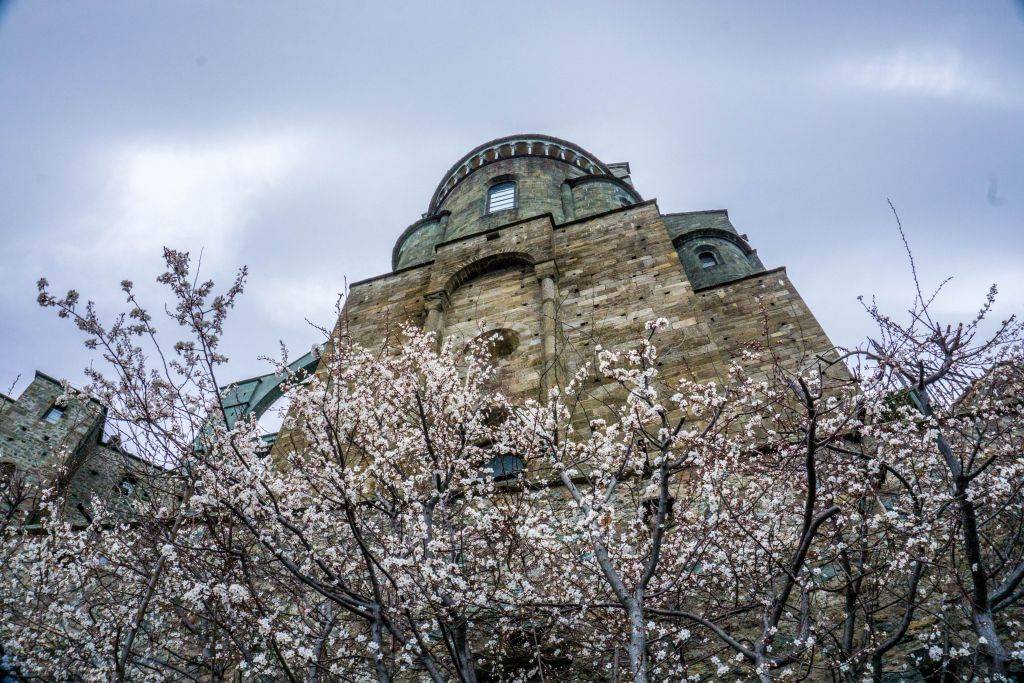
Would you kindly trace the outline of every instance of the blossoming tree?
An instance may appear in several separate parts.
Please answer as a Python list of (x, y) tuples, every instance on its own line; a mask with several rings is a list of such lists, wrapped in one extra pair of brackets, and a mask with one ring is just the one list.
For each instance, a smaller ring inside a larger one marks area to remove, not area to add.
[[(1012, 319), (985, 329), (994, 292), (976, 319), (955, 327), (938, 323), (919, 294), (906, 325), (868, 308), (880, 331), (863, 347), (789, 363), (755, 345), (718, 381), (666, 384), (657, 371), (659, 319), (631, 344), (603, 350), (542, 401), (507, 397), (483, 343), (458, 349), (414, 328), (397, 329), (378, 349), (356, 345), (339, 334), (313, 376), (288, 378), (291, 405), (278, 447), (270, 454), (253, 420), (226, 429), (216, 389), (224, 319), (243, 287), (244, 270), (224, 294), (196, 280), (187, 254), (168, 250), (162, 280), (174, 294), (170, 314), (183, 336), (167, 350), (130, 283), (123, 285), (130, 309), (107, 326), (74, 292), (58, 298), (41, 282), (40, 303), (75, 321), (111, 372), (91, 371), (92, 390), (106, 405), (124, 448), (151, 464), (137, 494), (120, 501), (93, 500), (82, 519), (68, 517), (57, 492), (8, 483), (0, 552), (0, 636), (7, 669), (44, 678), (211, 680), (237, 674), (295, 680), (680, 680), (685, 678), (880, 680), (885, 672), (910, 671), (995, 680), (1010, 676), (1024, 656), (1019, 603), (1024, 594), (1024, 488), (1021, 325)], [(596, 376), (611, 388), (596, 406), (587, 389)]]

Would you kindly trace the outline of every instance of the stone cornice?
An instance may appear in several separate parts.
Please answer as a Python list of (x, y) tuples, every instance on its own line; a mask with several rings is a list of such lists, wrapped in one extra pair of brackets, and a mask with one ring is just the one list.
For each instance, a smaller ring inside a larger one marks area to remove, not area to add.
[(757, 278), (786, 272), (786, 268), (783, 266), (769, 270), (761, 271), (722, 282), (709, 285), (693, 289), (694, 293), (702, 293), (717, 289), (722, 288), (738, 283)]
[(571, 187), (575, 187), (578, 185), (594, 182), (601, 182), (610, 183), (618, 186), (626, 191), (638, 202), (642, 202), (643, 198), (632, 186), (618, 177), (602, 175), (588, 174), (589, 175), (580, 176), (568, 179), (565, 182)]
[(435, 221), (439, 221), (442, 217), (450, 215), (449, 211), (445, 210), (433, 215), (429, 215), (424, 217), (410, 225), (404, 230), (397, 240), (393, 248), (392, 259), (393, 268), (398, 264), (400, 256), (401, 248), (407, 238), (425, 224)]
[(749, 255), (754, 251), (747, 241), (737, 234), (727, 230), (719, 228), (698, 228), (698, 229), (687, 231), (680, 234), (673, 239), (673, 244), (677, 246), (680, 244), (705, 237), (713, 237), (726, 240), (733, 243), (741, 249), (745, 255)]

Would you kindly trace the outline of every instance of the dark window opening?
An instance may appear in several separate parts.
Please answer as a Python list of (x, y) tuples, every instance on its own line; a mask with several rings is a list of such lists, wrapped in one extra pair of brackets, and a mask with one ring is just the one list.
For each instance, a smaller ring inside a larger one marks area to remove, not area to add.
[(516, 182), (504, 182), (495, 185), (490, 188), (488, 194), (487, 213), (492, 213), (515, 208), (516, 204)]
[(495, 457), (489, 462), (487, 466), (490, 470), (495, 480), (505, 480), (514, 477), (524, 470), (524, 464), (522, 458), (512, 455), (500, 455)]
[[(658, 498), (651, 498), (643, 501), (643, 519), (645, 524), (653, 531), (654, 523), (656, 519), (660, 502)], [(675, 498), (670, 496), (667, 500), (665, 522), (666, 527), (671, 526)]]
[(125, 476), (115, 488), (115, 492), (120, 495), (126, 497), (130, 497), (135, 493), (137, 486), (136, 480), (130, 476)]
[(718, 265), (718, 261), (713, 252), (705, 251), (698, 254), (699, 261), (702, 268), (709, 269)]
[(43, 416), (43, 419), (50, 424), (54, 424), (58, 423), (65, 413), (65, 408), (55, 405), (50, 407)]

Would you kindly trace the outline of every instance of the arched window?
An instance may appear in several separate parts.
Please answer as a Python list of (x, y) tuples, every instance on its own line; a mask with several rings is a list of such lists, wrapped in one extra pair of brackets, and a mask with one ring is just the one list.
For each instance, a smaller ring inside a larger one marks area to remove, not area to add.
[(513, 209), (516, 205), (516, 182), (502, 182), (491, 187), (488, 192), (487, 213), (493, 213), (504, 210)]
[(718, 261), (714, 253), (710, 251), (703, 251), (698, 254), (698, 257), (701, 267), (705, 269), (709, 269), (718, 265)]

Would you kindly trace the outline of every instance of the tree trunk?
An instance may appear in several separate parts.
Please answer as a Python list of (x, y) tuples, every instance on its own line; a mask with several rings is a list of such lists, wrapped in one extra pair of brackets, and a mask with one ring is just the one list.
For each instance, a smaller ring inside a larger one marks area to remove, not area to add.
[(643, 612), (640, 606), (640, 602), (634, 601), (627, 611), (630, 621), (630, 642), (628, 651), (634, 683), (647, 683), (646, 634)]
[(957, 501), (963, 531), (965, 556), (970, 564), (973, 588), (969, 598), (971, 603), (972, 623), (979, 640), (979, 648), (986, 662), (989, 673), (995, 676), (1005, 676), (1008, 655), (997, 632), (991, 609), (986, 566), (981, 550), (981, 543), (975, 506), (968, 496), (967, 481), (962, 475), (957, 479), (956, 486)]
[(383, 642), (383, 623), (380, 617), (380, 607), (373, 607), (373, 619), (371, 623), (371, 633), (372, 641), (376, 646), (374, 654), (374, 666), (378, 683), (390, 683), (391, 678), (384, 661)]
[(465, 624), (459, 624), (454, 630), (454, 640), (455, 652), (457, 659), (456, 665), (461, 673), (462, 680), (466, 683), (477, 683), (476, 673), (474, 659), (467, 636), (467, 630)]

